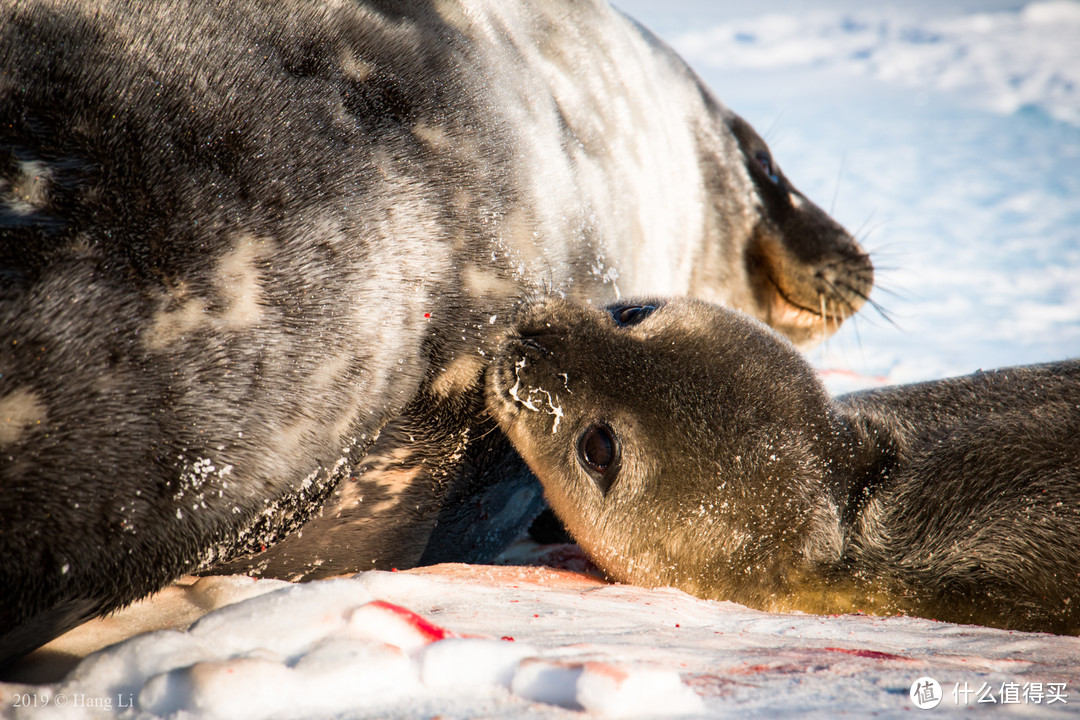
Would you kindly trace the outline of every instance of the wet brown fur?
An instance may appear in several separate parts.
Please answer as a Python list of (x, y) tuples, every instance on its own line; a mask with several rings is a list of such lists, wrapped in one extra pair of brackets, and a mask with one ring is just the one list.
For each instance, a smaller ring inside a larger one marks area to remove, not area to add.
[[(617, 580), (653, 586), (671, 585), (703, 597), (737, 601), (760, 609), (834, 613), (910, 614), (947, 621), (1072, 634), (1080, 628), (1080, 360), (1002, 369), (956, 378), (829, 397), (813, 370), (788, 341), (741, 313), (689, 299), (650, 302), (660, 308), (635, 325), (619, 326), (608, 311), (559, 300), (539, 302), (524, 312), (488, 376), (489, 407), (542, 483), (552, 507), (598, 564)], [(596, 422), (610, 426), (621, 447), (619, 466), (607, 491), (578, 457), (578, 438)], [(555, 408), (562, 414), (553, 433)]]

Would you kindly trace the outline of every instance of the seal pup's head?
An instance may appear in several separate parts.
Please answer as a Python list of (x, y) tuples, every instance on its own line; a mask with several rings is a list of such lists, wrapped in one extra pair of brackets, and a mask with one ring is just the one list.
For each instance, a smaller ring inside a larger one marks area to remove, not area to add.
[(672, 585), (700, 596), (734, 600), (761, 607), (771, 607), (816, 559), (838, 556), (837, 510), (822, 487), (829, 472), (822, 459), (833, 426), (827, 394), (811, 369), (789, 342), (741, 313), (692, 299), (626, 302), (603, 309), (550, 298), (527, 306), (496, 358), (487, 379), (488, 406), (521, 455), (544, 484), (547, 499), (575, 538), (607, 573), (617, 580), (651, 586)]

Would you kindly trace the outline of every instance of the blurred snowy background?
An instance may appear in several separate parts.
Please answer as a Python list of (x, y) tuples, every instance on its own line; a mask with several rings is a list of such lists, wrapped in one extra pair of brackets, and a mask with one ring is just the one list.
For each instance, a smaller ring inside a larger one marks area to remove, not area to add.
[(1080, 2), (1023, 2), (1004, 0), (916, 0), (886, 4), (841, 0), (773, 0), (751, 3), (724, 3), (707, 0), (620, 0), (615, 3), (678, 49), (726, 105), (748, 119), (768, 141), (777, 160), (793, 183), (857, 235), (880, 267), (873, 297), (893, 323), (869, 308), (811, 357), (835, 389), (933, 378), (999, 366), (1080, 356)]

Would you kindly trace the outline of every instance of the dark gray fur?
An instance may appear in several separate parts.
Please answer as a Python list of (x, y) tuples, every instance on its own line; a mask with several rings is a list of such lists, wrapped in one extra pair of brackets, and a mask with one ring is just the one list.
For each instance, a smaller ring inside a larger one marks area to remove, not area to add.
[[(979, 372), (968, 376), (829, 397), (814, 371), (788, 341), (742, 313), (694, 300), (646, 301), (660, 307), (639, 322), (621, 327), (608, 311), (560, 300), (546, 300), (526, 309), (489, 373), (489, 405), (514, 444), (544, 485), (547, 498), (575, 538), (614, 579), (642, 584), (677, 586), (695, 594), (779, 611), (900, 613), (1025, 630), (1080, 634), (1080, 360)], [(580, 438), (598, 423), (608, 426), (621, 447), (618, 465), (602, 475), (588, 468), (580, 455)]]
[(871, 284), (870, 264), (849, 234), (754, 158), (766, 147), (748, 125), (720, 104), (669, 49), (601, 2), (416, 1), (198, 0), (0, 0), (0, 664), (89, 617), (149, 594), (180, 574), (214, 568), (297, 578), (438, 560), (490, 558), (539, 509), (539, 490), (500, 438), (488, 439), (480, 377), (520, 298), (546, 291), (606, 303), (627, 292), (688, 293), (746, 308), (805, 342), (823, 335), (858, 308)]

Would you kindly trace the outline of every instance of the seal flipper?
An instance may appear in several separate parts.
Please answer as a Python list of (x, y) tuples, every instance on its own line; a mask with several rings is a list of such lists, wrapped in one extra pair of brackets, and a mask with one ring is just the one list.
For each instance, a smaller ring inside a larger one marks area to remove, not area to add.
[(479, 397), (468, 396), (440, 406), (419, 402), (384, 428), (364, 460), (345, 477), (314, 516), (296, 532), (263, 551), (233, 559), (212, 568), (211, 573), (236, 572), (293, 580), (306, 580), (373, 569), (406, 568), (442, 562), (490, 562), (530, 525), (543, 506), (542, 487), (491, 420), (480, 420)]
[(491, 561), (525, 531), (544, 510), (543, 487), (501, 432), (494, 430), (470, 446), (459, 473), (462, 480), (454, 484), (453, 490), (443, 499), (443, 506), (419, 564), (426, 565), (444, 562), (486, 563)]
[(453, 432), (441, 433), (408, 411), (383, 428), (375, 442), (359, 464), (354, 465), (321, 506), (297, 531), (270, 545), (230, 559), (209, 569), (211, 573), (240, 573), (298, 581), (375, 569), (409, 568), (416, 565), (439, 510), (441, 497), (447, 491), (448, 458), (461, 453), (468, 436)]

